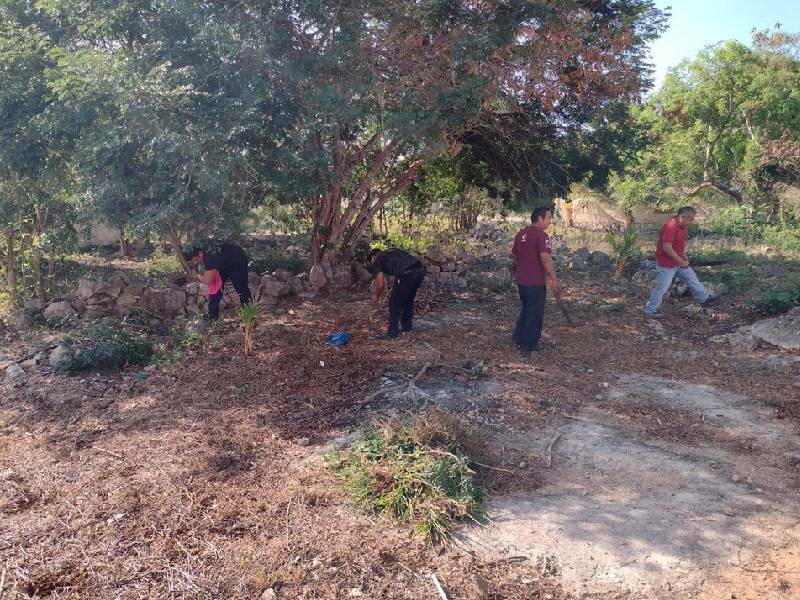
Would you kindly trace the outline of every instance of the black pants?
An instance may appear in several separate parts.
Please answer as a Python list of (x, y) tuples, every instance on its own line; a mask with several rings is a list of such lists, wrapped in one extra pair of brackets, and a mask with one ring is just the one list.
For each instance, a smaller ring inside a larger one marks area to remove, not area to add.
[(410, 331), (412, 327), (414, 304), (416, 293), (425, 276), (425, 269), (417, 269), (396, 277), (389, 300), (389, 318), (387, 336), (394, 337), (399, 334), (399, 323), (404, 331)]
[(223, 284), (222, 288), (215, 294), (209, 296), (209, 316), (210, 320), (215, 321), (219, 319), (219, 315), (220, 303), (223, 297), (225, 283), (229, 281), (233, 284), (242, 305), (251, 302), (252, 299), (249, 287), (247, 264), (225, 272), (220, 271), (220, 276), (222, 280)]
[(512, 338), (515, 343), (520, 346), (523, 351), (532, 351), (538, 348), (542, 330), (546, 295), (546, 286), (526, 286), (518, 285), (519, 293), (522, 305)]

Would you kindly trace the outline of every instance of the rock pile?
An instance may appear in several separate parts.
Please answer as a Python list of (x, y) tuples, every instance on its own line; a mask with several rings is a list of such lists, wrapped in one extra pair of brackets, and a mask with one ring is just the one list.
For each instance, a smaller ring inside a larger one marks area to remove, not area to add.
[(763, 343), (775, 346), (784, 350), (793, 351), (800, 350), (800, 307), (796, 307), (784, 315), (761, 320), (751, 325), (742, 327), (729, 334), (712, 337), (711, 341), (717, 343), (727, 343), (741, 351), (750, 352)]

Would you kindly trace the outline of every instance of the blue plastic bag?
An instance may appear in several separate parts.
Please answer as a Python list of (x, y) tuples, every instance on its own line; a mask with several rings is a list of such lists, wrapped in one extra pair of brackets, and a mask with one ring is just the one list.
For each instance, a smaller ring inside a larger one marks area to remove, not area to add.
[(337, 348), (345, 346), (350, 340), (351, 336), (348, 332), (344, 331), (340, 331), (335, 333), (328, 337), (327, 342), (334, 347), (338, 347)]

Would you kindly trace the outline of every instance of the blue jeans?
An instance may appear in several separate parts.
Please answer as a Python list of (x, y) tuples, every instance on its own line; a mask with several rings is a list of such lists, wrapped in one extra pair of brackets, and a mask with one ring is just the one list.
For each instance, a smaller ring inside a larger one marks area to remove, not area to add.
[(687, 284), (694, 297), (701, 303), (705, 302), (709, 298), (709, 294), (698, 279), (694, 271), (689, 267), (685, 268), (681, 267), (668, 268), (657, 265), (657, 274), (655, 284), (648, 301), (645, 306), (645, 313), (653, 314), (657, 312), (661, 304), (663, 297), (669, 290), (674, 277), (676, 276)]

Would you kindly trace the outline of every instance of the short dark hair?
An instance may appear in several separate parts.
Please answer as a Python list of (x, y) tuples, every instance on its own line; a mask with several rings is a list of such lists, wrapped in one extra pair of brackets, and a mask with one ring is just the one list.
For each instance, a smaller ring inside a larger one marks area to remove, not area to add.
[(190, 261), (200, 253), (204, 248), (200, 245), (193, 245), (186, 250), (182, 252), (183, 257), (185, 261)]
[(540, 218), (546, 217), (547, 213), (552, 213), (552, 208), (549, 206), (541, 206), (534, 209), (531, 214), (531, 222), (535, 224)]
[(679, 208), (677, 212), (677, 216), (680, 216), (686, 214), (696, 214), (696, 211), (697, 212), (695, 208), (691, 206), (684, 206), (680, 208)]
[(373, 258), (377, 255), (381, 253), (381, 250), (378, 248), (375, 248), (371, 249), (368, 255), (368, 261), (371, 262)]

